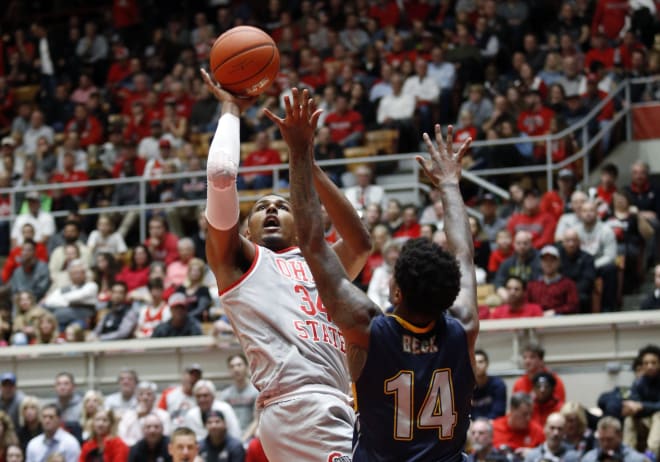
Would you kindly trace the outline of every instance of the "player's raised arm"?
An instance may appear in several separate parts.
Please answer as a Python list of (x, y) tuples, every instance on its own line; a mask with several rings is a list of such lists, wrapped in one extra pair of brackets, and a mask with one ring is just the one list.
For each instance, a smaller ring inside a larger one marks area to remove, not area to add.
[(350, 279), (354, 280), (363, 269), (371, 249), (371, 241), (369, 233), (352, 205), (345, 196), (321, 169), (315, 162), (313, 168), (314, 185), (321, 201), (327, 212), (341, 239), (331, 246), (340, 259)]
[(455, 154), (453, 147), (453, 127), (449, 126), (447, 130), (447, 143), (443, 142), (441, 129), (440, 125), (435, 125), (436, 148), (433, 144), (428, 134), (424, 133), (423, 137), (432, 159), (426, 160), (420, 156), (416, 158), (435, 187), (439, 189), (445, 213), (445, 230), (449, 251), (455, 255), (461, 272), (460, 289), (454, 304), (449, 310), (452, 316), (462, 323), (467, 333), (470, 344), (470, 349), (473, 351), (479, 329), (479, 325), (476, 292), (476, 282), (474, 260), (474, 251), (466, 208), (461, 195), (459, 185), (461, 173), (461, 161), (463, 156), (468, 149), (472, 139), (467, 139)]
[(312, 102), (306, 90), (300, 94), (296, 88), (292, 90), (292, 101), (285, 97), (286, 114), (283, 120), (268, 112), (267, 116), (277, 123), (290, 151), (290, 182), (291, 198), (299, 246), (313, 274), (317, 288), (330, 317), (341, 330), (347, 341), (347, 352), (351, 374), (354, 380), (358, 378), (365, 360), (369, 342), (369, 328), (371, 319), (381, 311), (366, 295), (351, 283), (337, 255), (324, 239), (324, 229), (319, 198), (313, 186), (313, 138), (320, 111), (314, 111)]
[(220, 289), (226, 288), (235, 282), (249, 267), (254, 257), (254, 246), (239, 234), (239, 218), (240, 210), (236, 182), (240, 160), (240, 113), (253, 103), (255, 99), (240, 99), (221, 89), (219, 85), (213, 83), (207, 72), (202, 69), (201, 73), (205, 83), (214, 96), (222, 103), (222, 113), (210, 147), (207, 163), (207, 199), (206, 216), (209, 223), (209, 236), (207, 240), (207, 256), (210, 268), (215, 273)]

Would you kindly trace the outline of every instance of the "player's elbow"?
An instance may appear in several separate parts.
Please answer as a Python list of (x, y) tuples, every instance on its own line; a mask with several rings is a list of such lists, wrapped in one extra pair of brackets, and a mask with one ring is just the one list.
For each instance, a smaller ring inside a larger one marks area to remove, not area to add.
[(209, 184), (209, 187), (213, 187), (220, 190), (223, 190), (235, 184), (238, 173), (238, 166), (233, 162), (229, 160), (225, 160), (221, 161), (210, 161), (207, 165), (207, 176)]

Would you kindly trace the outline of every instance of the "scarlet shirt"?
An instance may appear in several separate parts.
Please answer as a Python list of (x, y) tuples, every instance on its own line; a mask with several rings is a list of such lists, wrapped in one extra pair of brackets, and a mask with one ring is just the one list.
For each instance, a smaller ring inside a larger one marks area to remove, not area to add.
[(533, 281), (529, 281), (526, 289), (527, 299), (530, 303), (537, 303), (542, 306), (545, 311), (552, 310), (559, 314), (576, 314), (579, 310), (579, 297), (576, 284), (573, 280), (562, 276), (560, 279), (554, 282), (548, 283), (542, 280)]
[[(531, 393), (533, 389), (532, 377), (526, 374), (517, 379), (514, 383), (513, 388), (513, 393), (522, 392), (527, 393)], [(544, 370), (538, 372), (548, 372), (552, 374), (555, 379), (556, 383), (554, 393), (554, 397), (560, 401), (564, 401), (566, 396), (565, 388), (563, 382), (557, 374), (546, 369), (542, 369)]]
[(557, 191), (552, 190), (547, 192), (541, 197), (540, 208), (541, 212), (549, 213), (558, 221), (561, 216), (564, 212), (565, 205), (563, 200)]
[(554, 234), (556, 223), (555, 217), (547, 213), (540, 212), (532, 216), (522, 213), (517, 213), (512, 216), (509, 221), (508, 228), (512, 236), (518, 231), (524, 230), (530, 232), (532, 236), (532, 243), (535, 248), (539, 249), (554, 242)]
[(507, 304), (501, 305), (492, 310), (490, 314), (490, 319), (508, 319), (532, 317), (538, 317), (543, 316), (543, 310), (541, 306), (535, 303), (524, 303), (521, 310), (517, 311), (512, 311), (510, 305)]
[(527, 431), (516, 431), (510, 428), (507, 415), (494, 419), (493, 424), (493, 446), (497, 448), (504, 445), (514, 450), (523, 447), (533, 448), (541, 444), (545, 441), (545, 435), (542, 427), (534, 421), (530, 421)]
[(532, 421), (543, 427), (549, 415), (555, 412), (559, 412), (564, 403), (564, 402), (552, 397), (544, 403), (541, 403), (534, 401), (533, 408), (532, 417)]
[(614, 49), (609, 47), (604, 49), (597, 49), (593, 48), (586, 53), (585, 60), (585, 69), (589, 69), (592, 62), (596, 61), (600, 61), (604, 65), (606, 69), (612, 69), (614, 65)]
[[(105, 439), (104, 443), (103, 454), (103, 462), (124, 462), (128, 460), (129, 448), (119, 437), (113, 437)], [(88, 440), (81, 447), (80, 461), (86, 461), (91, 452), (98, 448), (98, 443), (94, 440)]]
[(544, 106), (543, 106), (537, 111), (522, 111), (518, 118), (518, 129), (522, 132), (530, 136), (535, 136), (547, 134), (550, 128), (550, 123), (555, 114), (552, 110)]
[[(21, 264), (21, 259), (22, 247), (18, 246), (12, 249), (9, 254), (2, 269), (2, 279), (4, 283), (8, 283), (13, 273)], [(48, 252), (46, 246), (42, 243), (36, 243), (35, 252), (36, 258), (44, 262), (48, 262)]]
[(506, 252), (499, 248), (497, 248), (491, 252), (488, 264), (488, 269), (487, 267), (489, 273), (496, 273), (503, 261), (510, 257), (513, 253), (513, 249), (512, 247)]
[(363, 122), (362, 116), (357, 112), (349, 109), (344, 115), (332, 111), (326, 118), (325, 125), (330, 129), (332, 141), (339, 143), (352, 134), (356, 132), (364, 132), (365, 128)]
[(417, 238), (421, 236), (421, 225), (416, 222), (407, 227), (405, 224), (401, 224), (399, 228), (393, 233), (393, 238)]
[[(152, 252), (152, 259), (158, 261), (164, 261), (168, 265), (178, 258), (178, 250), (177, 252), (178, 239), (175, 235), (169, 232), (166, 232), (158, 247)], [(143, 244), (150, 249), (150, 238), (147, 238)]]
[[(57, 172), (52, 176), (51, 181), (53, 183), (69, 183), (81, 181), (88, 181), (89, 178), (86, 172), (82, 171), (74, 171), (68, 172)], [(87, 188), (82, 186), (67, 188), (66, 187), (63, 191), (65, 195), (70, 195), (75, 197), (82, 198), (87, 192)]]
[(460, 129), (456, 131), (454, 137), (454, 141), (460, 145), (470, 137), (475, 141), (477, 137), (477, 131), (476, 127), (472, 126), (468, 126)]
[(82, 148), (86, 148), (90, 145), (95, 144), (100, 144), (103, 136), (103, 130), (101, 125), (97, 118), (90, 115), (83, 121), (79, 121), (74, 118), (67, 123), (65, 130), (67, 133), (72, 131), (78, 133), (80, 139), (79, 143)]
[[(279, 152), (273, 149), (267, 148), (267, 149), (252, 151), (242, 163), (243, 166), (248, 167), (272, 165), (276, 165), (281, 163), (281, 158)], [(273, 170), (261, 170), (254, 172), (246, 172), (246, 175), (264, 175), (268, 176), (273, 174)]]
[(398, 24), (400, 16), (400, 12), (396, 2), (391, 0), (379, 5), (374, 5), (369, 8), (369, 16), (377, 19), (381, 29), (383, 29), (389, 26), (395, 26)]
[(625, 20), (629, 10), (629, 4), (628, 0), (598, 0), (592, 21), (591, 34), (594, 35), (601, 30), (609, 40), (613, 40), (617, 39), (619, 34), (625, 23)]

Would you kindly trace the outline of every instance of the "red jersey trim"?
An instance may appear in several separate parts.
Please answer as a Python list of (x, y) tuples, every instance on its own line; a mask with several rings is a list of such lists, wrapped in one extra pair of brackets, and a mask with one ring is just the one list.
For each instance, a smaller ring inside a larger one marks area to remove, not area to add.
[(218, 292), (220, 296), (224, 295), (242, 283), (246, 278), (252, 274), (255, 267), (260, 257), (260, 250), (258, 245), (253, 243), (255, 250), (255, 255), (253, 260), (250, 266), (246, 272), (238, 279), (232, 284), (224, 290), (219, 290)]
[(289, 252), (293, 250), (297, 250), (300, 249), (296, 246), (292, 246), (278, 251), (273, 253), (280, 254), (281, 254)]

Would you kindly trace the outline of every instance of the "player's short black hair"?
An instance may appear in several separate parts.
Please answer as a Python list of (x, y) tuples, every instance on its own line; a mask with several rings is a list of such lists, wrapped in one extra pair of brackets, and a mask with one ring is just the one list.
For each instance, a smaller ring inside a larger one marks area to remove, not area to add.
[(460, 290), (460, 270), (455, 257), (435, 244), (423, 238), (410, 239), (405, 243), (395, 265), (394, 278), (401, 291), (403, 304), (410, 310), (419, 313), (439, 315), (447, 310), (453, 303)]
[(249, 210), (247, 216), (248, 221), (254, 212), (254, 208), (257, 203), (262, 199), (265, 197), (272, 196), (278, 197), (284, 200), (288, 203), (291, 204), (291, 202), (289, 198), (283, 196), (283, 195), (275, 193), (268, 193), (258, 198)]

